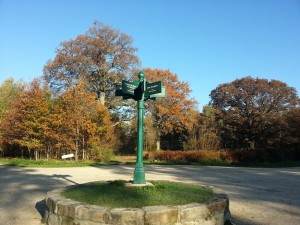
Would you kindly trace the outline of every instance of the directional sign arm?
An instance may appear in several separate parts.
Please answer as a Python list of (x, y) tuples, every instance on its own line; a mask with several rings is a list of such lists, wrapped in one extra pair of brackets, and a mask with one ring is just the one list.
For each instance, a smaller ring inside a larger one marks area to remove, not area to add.
[(166, 96), (166, 86), (162, 86), (161, 93), (154, 94), (150, 95), (150, 99), (155, 98), (155, 99), (158, 98), (165, 98)]
[(122, 89), (122, 85), (120, 84), (116, 84), (115, 87), (116, 87), (115, 96), (123, 96), (124, 95)]
[(134, 91), (137, 86), (136, 84), (128, 81), (122, 80), (122, 92), (125, 94), (134, 95)]
[(149, 83), (147, 81), (146, 86), (146, 92), (150, 94), (150, 95), (155, 94), (161, 93), (162, 89), (162, 82), (160, 81), (157, 82)]

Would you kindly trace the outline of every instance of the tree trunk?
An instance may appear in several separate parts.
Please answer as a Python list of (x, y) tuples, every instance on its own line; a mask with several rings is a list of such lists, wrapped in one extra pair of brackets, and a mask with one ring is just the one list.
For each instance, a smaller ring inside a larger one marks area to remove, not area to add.
[(30, 161), (32, 159), (31, 150), (32, 149), (28, 148), (29, 156)]
[(37, 162), (38, 158), (38, 152), (35, 148), (34, 153), (35, 159)]
[(106, 93), (101, 91), (100, 91), (98, 96), (98, 100), (102, 106), (103, 105), (105, 104)]
[(85, 139), (83, 135), (82, 142), (82, 160), (85, 160), (86, 156), (85, 158)]
[(75, 144), (75, 161), (78, 161), (78, 139), (76, 139)]
[(255, 150), (255, 141), (253, 140), (251, 141), (250, 142), (250, 148), (251, 150)]
[(157, 151), (161, 150), (161, 142), (160, 135), (161, 135), (159, 131), (157, 134), (156, 145), (156, 149)]

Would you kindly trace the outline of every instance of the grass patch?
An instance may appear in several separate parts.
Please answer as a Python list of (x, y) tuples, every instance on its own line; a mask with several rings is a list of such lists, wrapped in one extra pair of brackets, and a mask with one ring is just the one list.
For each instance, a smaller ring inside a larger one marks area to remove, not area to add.
[[(126, 157), (124, 158), (121, 156), (117, 156), (114, 161), (104, 162), (87, 161), (63, 160), (36, 160), (38, 161), (33, 160), (18, 158), (0, 158), (0, 164), (8, 165), (12, 166), (29, 167), (38, 167), (42, 168), (55, 167), (74, 167), (97, 166), (102, 166), (124, 164), (129, 164), (127, 165), (135, 164), (135, 156), (130, 158)], [(199, 162), (177, 161), (149, 160), (144, 160), (144, 165), (183, 165), (206, 166), (214, 166), (237, 167), (243, 167), (266, 168), (271, 168), (294, 167), (300, 167), (300, 161), (289, 161), (269, 163), (233, 163), (218, 161), (220, 162), (213, 161)]]
[(211, 198), (213, 194), (212, 190), (197, 185), (162, 181), (151, 181), (155, 187), (146, 186), (144, 187), (125, 187), (125, 181), (119, 180), (118, 181), (108, 182), (98, 182), (77, 186), (64, 192), (62, 196), (78, 201), (93, 205), (99, 205), (111, 208), (138, 208), (146, 206), (167, 205), (181, 205), (196, 202), (206, 202)]
[(117, 161), (113, 161), (105, 163), (92, 161), (78, 161), (70, 160), (72, 161), (67, 160), (63, 161), (64, 160), (39, 160), (19, 159), (0, 159), (0, 164), (10, 165), (11, 166), (30, 167), (45, 167), (43, 168), (52, 167), (77, 167), (94, 166), (113, 165), (119, 164), (119, 162)]

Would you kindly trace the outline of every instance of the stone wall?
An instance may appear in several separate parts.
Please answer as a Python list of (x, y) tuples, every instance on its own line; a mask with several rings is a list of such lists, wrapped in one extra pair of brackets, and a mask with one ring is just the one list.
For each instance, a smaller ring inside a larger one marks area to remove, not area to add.
[(100, 206), (90, 205), (64, 198), (61, 193), (67, 189), (57, 189), (47, 193), (46, 200), (46, 204), (44, 220), (48, 225), (217, 225), (230, 224), (231, 217), (229, 209), (229, 199), (221, 190), (213, 189), (214, 193), (214, 197), (207, 203), (193, 203), (185, 205), (175, 206), (151, 206), (140, 208), (117, 208), (111, 209)]

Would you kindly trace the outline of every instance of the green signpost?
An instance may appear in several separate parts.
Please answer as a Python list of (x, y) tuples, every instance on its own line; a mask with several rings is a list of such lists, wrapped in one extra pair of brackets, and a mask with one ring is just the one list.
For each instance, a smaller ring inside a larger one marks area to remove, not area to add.
[(122, 80), (122, 84), (116, 84), (116, 89), (115, 96), (121, 96), (125, 99), (133, 99), (137, 101), (138, 116), (137, 125), (138, 130), (137, 135), (137, 154), (136, 165), (134, 173), (134, 184), (145, 184), (145, 174), (143, 164), (143, 159), (144, 137), (144, 101), (149, 99), (156, 100), (156, 98), (166, 97), (166, 87), (162, 86), (162, 82), (161, 81), (150, 83), (146, 81), (144, 72), (139, 72), (138, 75), (139, 80), (134, 82), (130, 82), (128, 81)]

